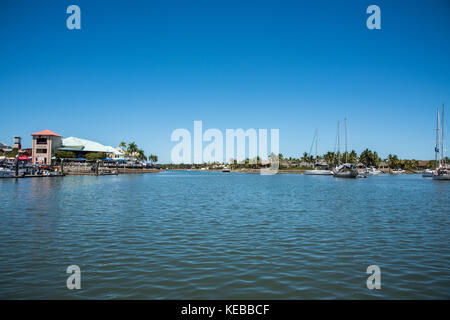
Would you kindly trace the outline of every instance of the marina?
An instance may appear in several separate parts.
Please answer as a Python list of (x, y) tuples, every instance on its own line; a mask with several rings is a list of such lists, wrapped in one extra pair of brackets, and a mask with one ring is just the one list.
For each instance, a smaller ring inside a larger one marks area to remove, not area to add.
[[(2, 120), (0, 127), (0, 300), (11, 300), (11, 314), (19, 312), (17, 300), (146, 300), (144, 314), (165, 319), (297, 319), (307, 313), (303, 305), (310, 304), (313, 314), (326, 310), (335, 317), (335, 308), (318, 308), (313, 300), (450, 300), (450, 193), (449, 122), (445, 110), (450, 101), (450, 0), (426, 1), (264, 1), (18, 1), (0, 1), (0, 105)], [(347, 302), (345, 314), (356, 314)], [(45, 306), (41, 315), (54, 310)], [(115, 302), (108, 309), (116, 313)]]

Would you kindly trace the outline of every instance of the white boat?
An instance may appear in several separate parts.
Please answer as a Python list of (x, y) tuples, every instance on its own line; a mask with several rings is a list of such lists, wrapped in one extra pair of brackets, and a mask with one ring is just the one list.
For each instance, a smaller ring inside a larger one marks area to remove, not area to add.
[(436, 170), (427, 169), (423, 171), (422, 172), (422, 177), (433, 177), (433, 175), (435, 171)]
[(226, 167), (225, 166), (222, 170), (222, 172), (231, 172), (230, 168)]
[(316, 169), (312, 170), (306, 170), (304, 173), (304, 175), (333, 175), (333, 172), (330, 170), (325, 170)]
[(15, 176), (15, 172), (13, 170), (6, 168), (1, 167), (0, 170), (0, 178), (10, 178)]
[(391, 172), (391, 174), (395, 175), (404, 174), (405, 172), (405, 170), (401, 169), (393, 169)]
[(436, 154), (436, 159), (438, 158), (439, 161), (437, 170), (433, 174), (432, 180), (445, 181), (450, 181), (450, 170), (445, 162), (444, 150), (444, 104), (442, 110), (442, 117), (439, 121), (439, 110), (437, 113), (437, 123), (436, 146), (435, 150)]
[[(327, 167), (316, 163), (315, 168), (312, 170), (308, 170), (304, 171), (303, 175), (333, 175), (333, 172), (330, 170), (322, 169), (318, 169), (318, 167)], [(313, 142), (311, 146), (310, 153), (315, 141), (315, 155), (316, 161), (317, 163), (318, 155), (318, 129), (316, 129), (316, 131), (315, 135), (313, 139)]]
[[(357, 178), (359, 174), (357, 169), (353, 165), (349, 163), (345, 163), (341, 165), (340, 164), (340, 129), (339, 120), (338, 123), (338, 130), (337, 134), (338, 142), (338, 164), (334, 170), (333, 171), (333, 176), (337, 178)], [(345, 156), (347, 157), (348, 152), (347, 151), (347, 119), (345, 119)], [(345, 162), (347, 162), (347, 159), (345, 159)]]
[(364, 174), (371, 175), (377, 175), (382, 173), (383, 172), (379, 170), (372, 166), (373, 167), (366, 168), (366, 171), (365, 169)]
[(432, 179), (435, 180), (443, 180), (450, 181), (450, 169), (445, 168), (441, 168), (434, 172)]

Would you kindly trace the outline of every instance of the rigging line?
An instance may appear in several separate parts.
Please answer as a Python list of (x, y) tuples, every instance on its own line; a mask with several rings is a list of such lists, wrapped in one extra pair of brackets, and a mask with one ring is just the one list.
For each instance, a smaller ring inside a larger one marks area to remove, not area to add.
[(312, 149), (313, 148), (317, 133), (318, 132), (315, 132), (311, 145), (308, 155), (309, 156), (311, 155)]

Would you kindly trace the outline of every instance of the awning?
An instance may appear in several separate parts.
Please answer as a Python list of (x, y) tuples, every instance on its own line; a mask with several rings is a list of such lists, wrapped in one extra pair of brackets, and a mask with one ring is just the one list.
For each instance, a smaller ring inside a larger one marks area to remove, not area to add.
[(83, 151), (84, 147), (85, 146), (65, 146), (57, 148), (57, 150), (62, 151)]

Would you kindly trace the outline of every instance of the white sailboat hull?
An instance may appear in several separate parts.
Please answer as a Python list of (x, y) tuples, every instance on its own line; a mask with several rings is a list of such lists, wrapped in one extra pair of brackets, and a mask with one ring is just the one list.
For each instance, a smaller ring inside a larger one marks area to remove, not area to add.
[(329, 170), (308, 170), (304, 172), (304, 175), (333, 175), (333, 172)]
[(446, 174), (448, 175), (435, 175), (431, 178), (434, 180), (445, 180), (450, 181), (450, 174)]

